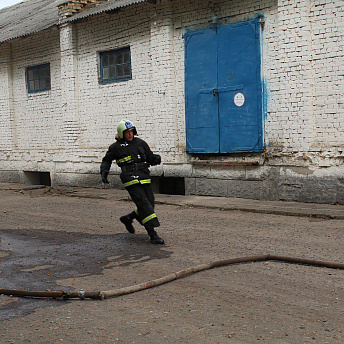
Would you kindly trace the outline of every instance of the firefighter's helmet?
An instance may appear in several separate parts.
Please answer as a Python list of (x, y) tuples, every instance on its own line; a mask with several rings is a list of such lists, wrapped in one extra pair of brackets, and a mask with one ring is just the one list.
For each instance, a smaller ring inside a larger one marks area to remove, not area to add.
[(137, 135), (137, 132), (135, 127), (131, 121), (129, 120), (121, 120), (118, 125), (117, 127), (117, 131), (118, 135), (121, 139), (123, 139), (125, 131), (131, 129), (133, 130), (134, 135)]

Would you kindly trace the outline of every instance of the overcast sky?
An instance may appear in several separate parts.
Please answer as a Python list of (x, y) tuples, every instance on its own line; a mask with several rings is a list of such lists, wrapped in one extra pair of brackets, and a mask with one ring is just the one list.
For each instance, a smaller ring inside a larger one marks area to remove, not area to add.
[(11, 6), (18, 3), (24, 1), (22, 0), (0, 0), (0, 9), (6, 7)]

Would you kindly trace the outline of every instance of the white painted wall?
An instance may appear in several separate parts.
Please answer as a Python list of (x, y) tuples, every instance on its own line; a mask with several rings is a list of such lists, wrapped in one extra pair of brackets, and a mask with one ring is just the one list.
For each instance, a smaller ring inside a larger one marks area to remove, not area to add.
[[(114, 141), (117, 123), (124, 118), (130, 118), (136, 125), (139, 133), (163, 159), (163, 166), (153, 168), (153, 175), (164, 172), (165, 176), (199, 177), (223, 180), (248, 179), (263, 180), (273, 167), (286, 177), (293, 177), (339, 178), (343, 177), (344, 140), (343, 129), (344, 107), (344, 5), (343, 1), (315, 0), (297, 1), (267, 0), (223, 1), (217, 4), (207, 1), (171, 1), (163, 0), (154, 5), (143, 3), (123, 8), (116, 14), (100, 14), (61, 26), (59, 30), (39, 33), (1, 44), (0, 53), (0, 180), (7, 180), (12, 172), (22, 176), (22, 171), (50, 171), (54, 183), (94, 183), (99, 180), (98, 172), (100, 160), (108, 146)], [(258, 14), (264, 15), (265, 21), (262, 38), (262, 76), (264, 83), (264, 122), (266, 153), (253, 157), (221, 157), (226, 160), (259, 161), (262, 165), (249, 172), (232, 168), (217, 169), (192, 167), (189, 163), (190, 157), (185, 151), (184, 64), (184, 32), (209, 26), (215, 11), (220, 25), (251, 19)], [(132, 80), (104, 85), (99, 84), (99, 52), (119, 48), (130, 46), (132, 62)], [(26, 90), (25, 68), (47, 62), (51, 64), (52, 90), (29, 95)], [(300, 167), (307, 170), (291, 170)]]

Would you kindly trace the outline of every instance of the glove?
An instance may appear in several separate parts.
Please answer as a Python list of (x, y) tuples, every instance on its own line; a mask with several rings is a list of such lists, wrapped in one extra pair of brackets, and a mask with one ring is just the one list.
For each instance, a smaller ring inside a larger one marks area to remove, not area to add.
[(105, 170), (101, 172), (102, 182), (105, 184), (109, 184), (109, 182), (107, 178), (107, 177), (109, 173), (109, 171)]
[(161, 162), (161, 156), (157, 154), (153, 154), (151, 161), (151, 165), (159, 165)]

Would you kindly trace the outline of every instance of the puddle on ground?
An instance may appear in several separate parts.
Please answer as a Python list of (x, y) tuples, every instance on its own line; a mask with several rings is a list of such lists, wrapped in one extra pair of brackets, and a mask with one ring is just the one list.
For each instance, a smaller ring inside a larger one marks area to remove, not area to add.
[[(43, 291), (47, 290), (56, 291), (69, 291), (73, 289), (56, 284), (56, 281), (74, 277), (101, 274), (103, 269), (109, 262), (109, 257), (114, 257), (123, 264), (128, 265), (143, 260), (168, 258), (171, 253), (158, 247), (153, 250), (147, 239), (142, 235), (133, 236), (128, 233), (123, 233), (111, 235), (96, 235), (55, 231), (22, 229), (20, 230), (0, 230), (0, 288), (8, 289), (31, 290)], [(23, 297), (25, 298), (14, 298), (13, 302), (6, 302), (0, 306), (0, 321), (8, 319), (27, 315), (37, 308), (54, 305), (58, 306), (65, 302), (72, 302), (74, 301)]]

